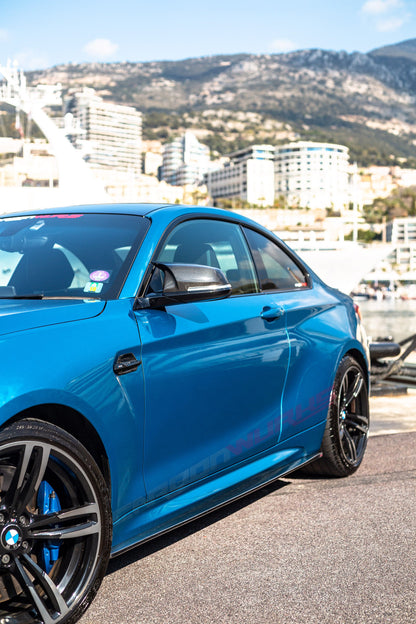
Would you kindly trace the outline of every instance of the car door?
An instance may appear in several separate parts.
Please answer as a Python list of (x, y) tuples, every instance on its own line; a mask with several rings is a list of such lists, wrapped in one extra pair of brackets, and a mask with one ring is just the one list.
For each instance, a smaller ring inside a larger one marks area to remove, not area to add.
[(254, 265), (244, 236), (238, 223), (203, 218), (187, 220), (176, 225), (165, 237), (153, 261), (163, 263), (203, 264), (218, 267), (225, 273), (232, 286), (232, 294), (228, 299), (166, 306), (163, 310), (146, 309), (135, 312), (142, 342), (142, 362), (146, 386), (144, 448), (144, 475), (149, 499), (153, 499), (234, 465), (273, 446), (279, 434), (282, 396), (289, 358), (289, 351), (283, 310), (269, 307), (270, 297), (259, 292)]

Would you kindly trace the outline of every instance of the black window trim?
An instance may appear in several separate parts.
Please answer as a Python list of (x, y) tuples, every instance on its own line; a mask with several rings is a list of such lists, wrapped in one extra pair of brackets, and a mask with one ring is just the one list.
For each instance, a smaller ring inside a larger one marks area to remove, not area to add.
[[(312, 289), (312, 282), (310, 274), (300, 260), (286, 244), (266, 230), (260, 230), (248, 224), (240, 224), (241, 228), (251, 255), (255, 269), (258, 282), (259, 292), (258, 294), (293, 292), (303, 291)], [(286, 254), (299, 269), (305, 277), (306, 286), (283, 289), (273, 289), (263, 290), (261, 287), (261, 282), (256, 262), (255, 261), (252, 248), (249, 242), (245, 232), (247, 228), (269, 240), (279, 248), (282, 252)]]

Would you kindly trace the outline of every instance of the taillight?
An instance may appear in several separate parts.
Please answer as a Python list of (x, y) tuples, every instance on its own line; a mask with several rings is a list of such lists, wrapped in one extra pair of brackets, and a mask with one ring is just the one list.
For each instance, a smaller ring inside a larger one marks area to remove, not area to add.
[(361, 311), (358, 304), (354, 303), (354, 306), (355, 312), (360, 321), (362, 321), (362, 316)]

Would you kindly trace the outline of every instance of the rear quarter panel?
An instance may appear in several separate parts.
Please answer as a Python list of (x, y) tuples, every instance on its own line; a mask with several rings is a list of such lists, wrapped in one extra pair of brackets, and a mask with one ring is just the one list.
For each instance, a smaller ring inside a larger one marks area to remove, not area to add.
[(337, 369), (343, 356), (353, 350), (359, 351), (366, 361), (366, 351), (358, 336), (357, 320), (351, 299), (335, 290), (327, 288), (317, 280), (310, 291), (290, 293), (285, 302), (285, 307), (288, 336), (290, 344), (290, 362), (282, 408), (282, 427), (281, 440), (286, 439), (304, 430), (321, 423), (325, 424), (331, 390)]

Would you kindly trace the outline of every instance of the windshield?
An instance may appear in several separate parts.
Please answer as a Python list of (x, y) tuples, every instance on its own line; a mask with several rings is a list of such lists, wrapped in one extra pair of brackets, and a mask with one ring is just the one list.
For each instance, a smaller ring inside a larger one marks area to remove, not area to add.
[(0, 218), (0, 298), (87, 298), (110, 299), (118, 296), (132, 262), (147, 230), (148, 220), (140, 216), (107, 214), (53, 214), (47, 215)]

